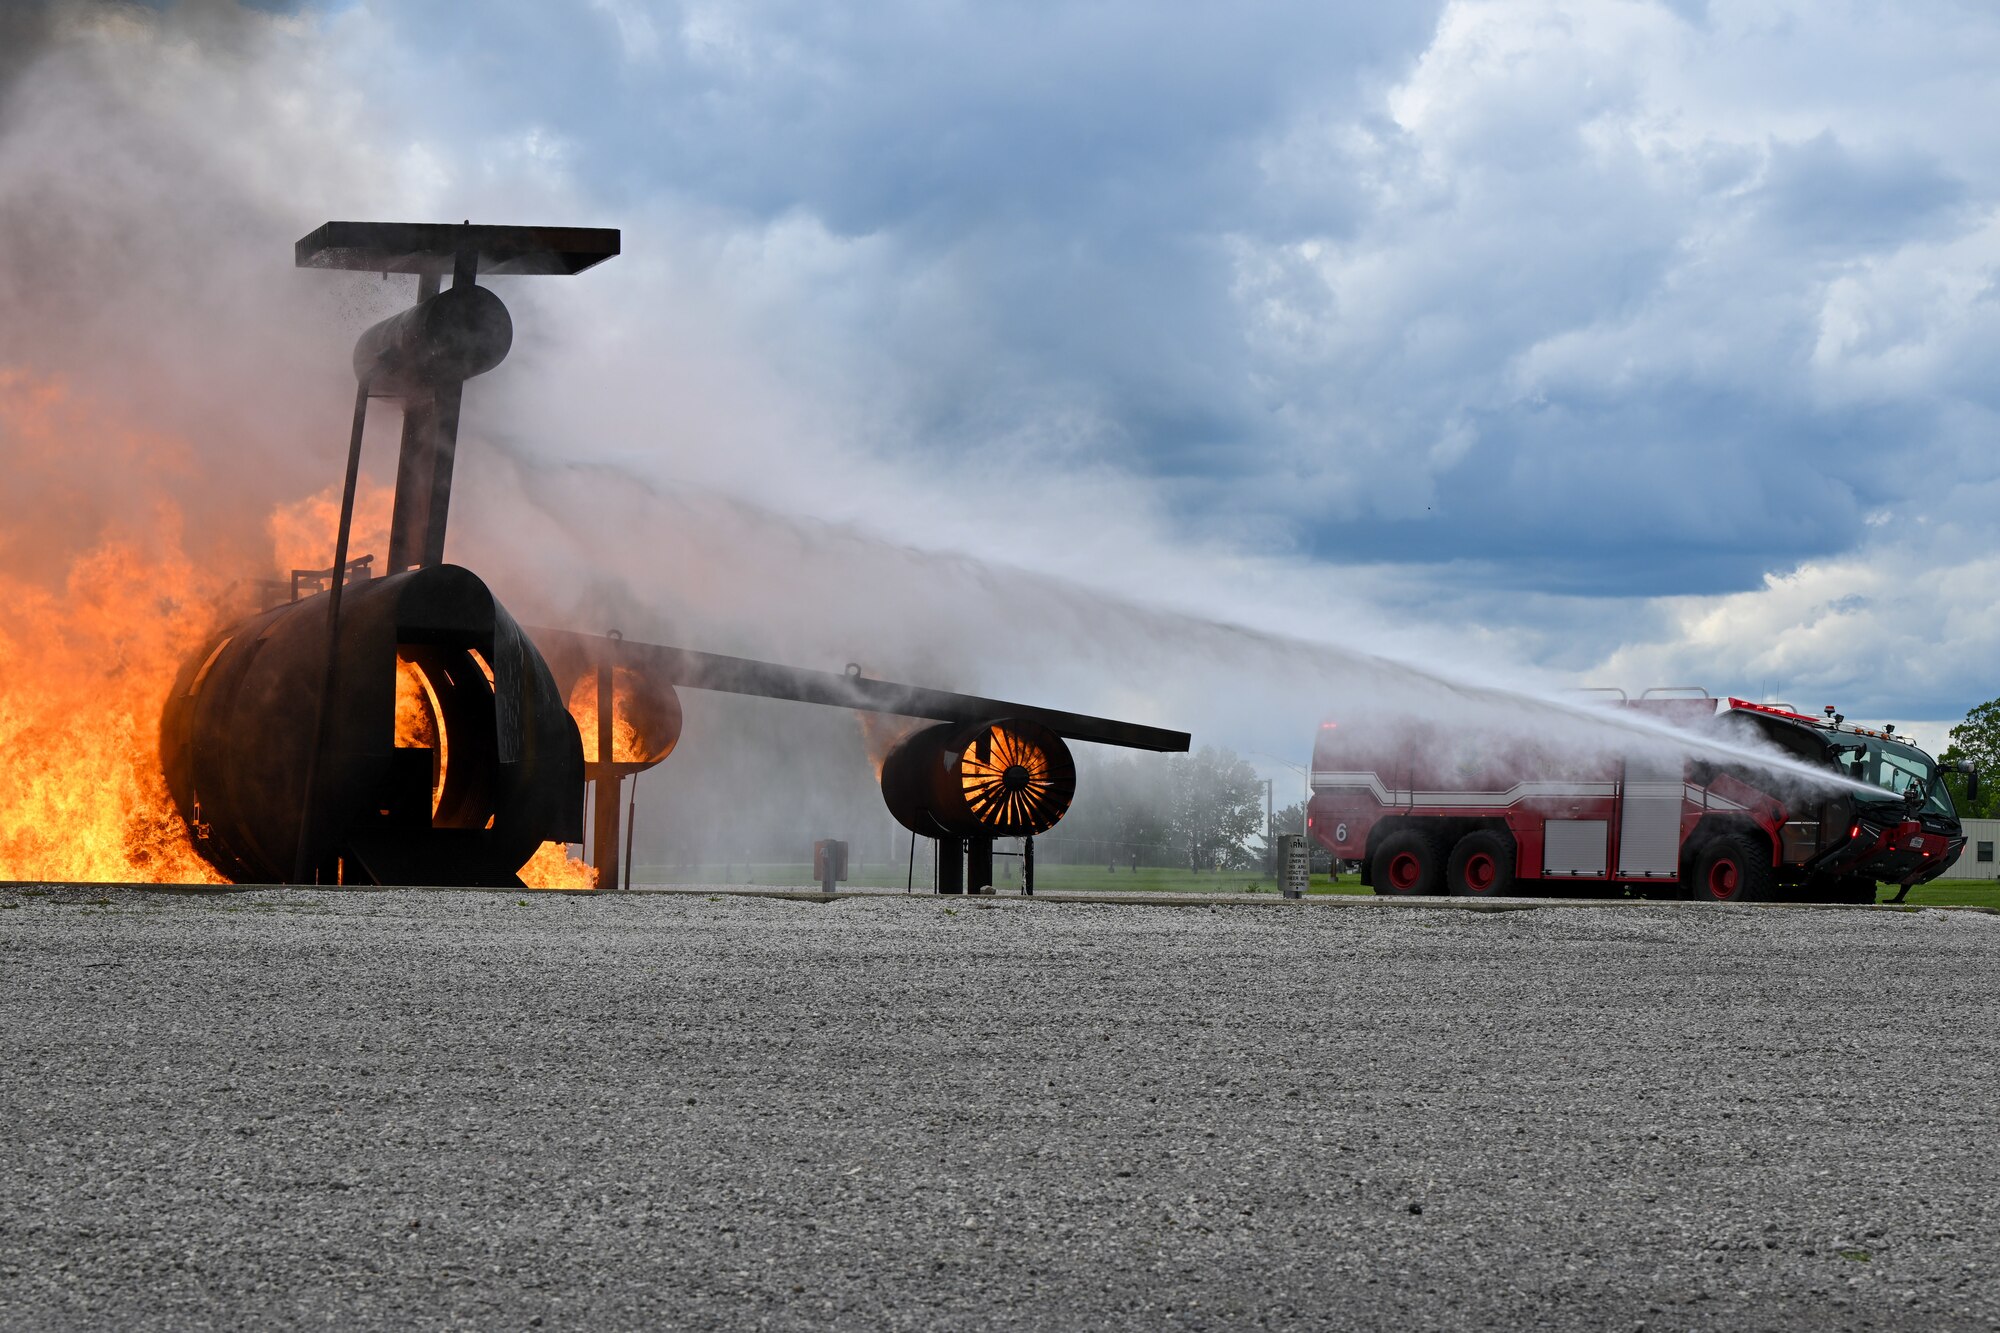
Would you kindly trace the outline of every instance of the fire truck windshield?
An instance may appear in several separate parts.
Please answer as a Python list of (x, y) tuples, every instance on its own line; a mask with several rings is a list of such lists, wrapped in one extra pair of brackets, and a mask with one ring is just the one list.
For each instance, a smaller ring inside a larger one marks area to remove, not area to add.
[(1923, 808), (1926, 812), (1953, 818), (1957, 817), (1945, 784), (1935, 780), (1935, 766), (1927, 756), (1907, 746), (1866, 737), (1857, 737), (1835, 747), (1835, 762), (1840, 771), (1859, 781), (1901, 795), (1914, 784), (1926, 793)]

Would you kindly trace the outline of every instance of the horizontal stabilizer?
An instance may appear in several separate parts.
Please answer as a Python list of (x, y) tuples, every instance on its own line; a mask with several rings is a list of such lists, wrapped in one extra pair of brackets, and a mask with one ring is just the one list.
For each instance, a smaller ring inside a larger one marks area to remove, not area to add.
[(621, 237), (618, 229), (457, 224), (330, 221), (295, 243), (296, 267), (341, 269), (383, 273), (452, 274), (462, 253), (478, 275), (575, 274), (620, 253)]

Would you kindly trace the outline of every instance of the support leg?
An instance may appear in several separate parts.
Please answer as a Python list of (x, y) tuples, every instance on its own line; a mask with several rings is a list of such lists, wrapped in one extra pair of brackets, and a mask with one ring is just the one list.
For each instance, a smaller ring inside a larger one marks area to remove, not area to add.
[(430, 393), (410, 395), (404, 402), (402, 428), (386, 573), (396, 573), (423, 563), (432, 475), (434, 470), (435, 406)]
[(973, 892), (989, 889), (993, 883), (993, 843), (990, 837), (973, 837), (966, 840), (966, 890)]
[(430, 477), (428, 486), (422, 563), (427, 567), (444, 564), (444, 550), (463, 391), (463, 383), (447, 383), (434, 392), (435, 403)]
[(964, 890), (964, 870), (963, 839), (955, 837), (944, 837), (937, 840), (938, 865), (937, 878), (937, 892), (941, 894), (962, 894)]

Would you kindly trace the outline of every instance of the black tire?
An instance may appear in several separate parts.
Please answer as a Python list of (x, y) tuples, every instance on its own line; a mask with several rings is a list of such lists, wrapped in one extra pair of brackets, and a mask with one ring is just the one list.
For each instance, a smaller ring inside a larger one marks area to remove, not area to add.
[(1444, 888), (1445, 857), (1441, 841), (1432, 835), (1411, 828), (1384, 837), (1371, 859), (1371, 883), (1376, 894), (1382, 896), (1415, 896), (1441, 894)]
[(1448, 860), (1445, 877), (1446, 892), (1452, 895), (1486, 897), (1508, 896), (1514, 892), (1515, 872), (1515, 847), (1511, 836), (1495, 830), (1479, 830), (1461, 839), (1453, 849)]
[(1738, 832), (1716, 836), (1704, 846), (1696, 860), (1688, 895), (1696, 901), (1727, 903), (1768, 901), (1774, 896), (1775, 872), (1769, 858), (1754, 839)]

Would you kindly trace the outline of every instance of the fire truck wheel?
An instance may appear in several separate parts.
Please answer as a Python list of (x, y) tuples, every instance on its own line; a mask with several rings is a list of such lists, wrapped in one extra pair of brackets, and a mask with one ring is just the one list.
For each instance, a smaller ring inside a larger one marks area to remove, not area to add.
[(1503, 896), (1513, 892), (1515, 855), (1511, 840), (1504, 834), (1490, 830), (1481, 830), (1468, 835), (1457, 843), (1450, 856), (1445, 877), (1447, 893), (1466, 896)]
[(1696, 860), (1691, 895), (1696, 901), (1723, 902), (1766, 901), (1773, 897), (1774, 871), (1767, 857), (1759, 855), (1759, 849), (1751, 839), (1741, 834), (1723, 834), (1710, 841)]
[(1436, 895), (1444, 891), (1445, 858), (1440, 841), (1429, 834), (1412, 829), (1406, 829), (1387, 836), (1376, 850), (1371, 865), (1371, 879), (1376, 894), (1386, 896)]

